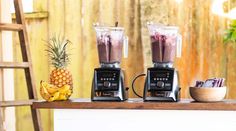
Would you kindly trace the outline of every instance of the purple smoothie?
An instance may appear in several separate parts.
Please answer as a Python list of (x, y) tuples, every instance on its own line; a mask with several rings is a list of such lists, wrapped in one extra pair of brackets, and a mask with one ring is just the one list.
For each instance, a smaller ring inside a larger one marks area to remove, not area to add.
[(102, 63), (120, 63), (120, 62), (122, 55), (122, 47), (123, 43), (122, 39), (118, 39), (110, 36), (111, 35), (101, 35), (101, 36), (97, 38), (97, 43), (99, 58), (99, 62)]
[(174, 36), (170, 36), (162, 35), (158, 33), (155, 33), (157, 34), (151, 36), (151, 40), (152, 56), (152, 60), (154, 63), (167, 62), (174, 62), (176, 46), (176, 37)]

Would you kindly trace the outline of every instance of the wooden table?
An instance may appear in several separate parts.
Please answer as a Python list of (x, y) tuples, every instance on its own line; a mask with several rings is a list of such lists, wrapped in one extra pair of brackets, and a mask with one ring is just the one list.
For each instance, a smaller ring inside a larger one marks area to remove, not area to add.
[(209, 103), (204, 103), (194, 102), (193, 100), (187, 99), (182, 99), (181, 101), (177, 102), (145, 102), (141, 99), (136, 98), (130, 99), (124, 102), (93, 102), (89, 99), (84, 99), (78, 98), (80, 99), (73, 99), (66, 101), (47, 102), (43, 101), (37, 101), (33, 102), (33, 108), (38, 108), (59, 109), (131, 109), (160, 110), (231, 110), (235, 110), (236, 112), (236, 100), (225, 100), (221, 102)]
[(235, 122), (236, 124), (236, 100), (226, 100), (221, 102), (211, 103), (199, 103), (192, 100), (187, 99), (183, 99), (178, 102), (145, 102), (141, 99), (137, 99), (133, 98), (135, 99), (130, 99), (124, 102), (93, 102), (89, 99), (73, 99), (66, 101), (49, 102), (41, 101), (37, 101), (33, 102), (33, 108), (38, 109), (54, 109), (54, 131), (62, 131), (66, 130), (75, 131), (79, 130), (94, 131), (108, 131), (133, 130), (137, 131), (152, 130), (161, 129), (159, 130), (172, 131), (174, 130), (179, 131), (190, 131), (209, 130), (220, 131), (224, 130), (231, 131), (235, 131), (236, 129)]

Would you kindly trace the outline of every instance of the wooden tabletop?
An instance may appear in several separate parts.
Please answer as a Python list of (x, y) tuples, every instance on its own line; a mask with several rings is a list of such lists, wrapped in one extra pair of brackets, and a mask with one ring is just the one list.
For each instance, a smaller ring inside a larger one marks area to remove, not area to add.
[(33, 108), (57, 109), (137, 109), (158, 110), (232, 110), (236, 111), (236, 100), (225, 100), (221, 102), (208, 103), (204, 103), (194, 102), (193, 100), (185, 99), (180, 100), (182, 101), (176, 102), (145, 102), (144, 103), (142, 99), (138, 99), (134, 98), (128, 100), (124, 102), (93, 102), (89, 99), (73, 99), (66, 101), (47, 102), (43, 101), (37, 101), (33, 102)]

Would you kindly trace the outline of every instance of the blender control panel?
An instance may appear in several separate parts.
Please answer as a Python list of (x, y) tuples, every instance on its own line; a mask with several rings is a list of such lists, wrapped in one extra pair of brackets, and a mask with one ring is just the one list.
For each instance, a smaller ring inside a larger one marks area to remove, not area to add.
[(96, 85), (95, 90), (100, 91), (117, 91), (119, 86), (120, 76), (120, 70), (113, 70), (109, 69), (111, 70), (96, 70), (95, 74), (96, 78), (95, 76), (96, 81)]
[(172, 89), (173, 82), (174, 70), (170, 68), (166, 69), (167, 68), (149, 68), (148, 71), (148, 76), (149, 74), (148, 81), (148, 85), (149, 83), (148, 90), (167, 91), (171, 91)]

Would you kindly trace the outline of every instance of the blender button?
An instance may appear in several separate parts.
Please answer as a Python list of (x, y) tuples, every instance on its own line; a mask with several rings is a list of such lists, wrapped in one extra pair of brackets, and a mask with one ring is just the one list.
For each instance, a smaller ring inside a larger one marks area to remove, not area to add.
[(156, 80), (156, 78), (153, 79)]
[(155, 83), (151, 83), (150, 86), (156, 86), (156, 84)]
[(112, 83), (112, 86), (117, 86), (117, 84), (116, 83)]
[(166, 86), (171, 86), (171, 84), (169, 83), (165, 83)]

